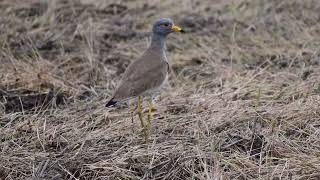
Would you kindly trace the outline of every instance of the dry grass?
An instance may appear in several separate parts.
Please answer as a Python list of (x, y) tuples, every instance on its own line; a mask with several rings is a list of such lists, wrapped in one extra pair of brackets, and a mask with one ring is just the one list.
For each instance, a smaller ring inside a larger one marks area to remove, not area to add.
[[(213, 0), (200, 1), (195, 0), (129, 1), (79, 0), (28, 0), (22, 1), (0, 0), (0, 96), (0, 179), (284, 179), (320, 179), (320, 24), (320, 2), (316, 0), (235, 0), (231, 1)], [(170, 17), (187, 30), (187, 34), (170, 36), (167, 44), (169, 57), (172, 68), (169, 82), (156, 103), (158, 110), (153, 117), (151, 142), (145, 145), (141, 136), (137, 117), (130, 115), (135, 105), (114, 109), (106, 109), (104, 105), (115, 87), (126, 66), (145, 49), (149, 41), (149, 30), (153, 21), (160, 17)]]

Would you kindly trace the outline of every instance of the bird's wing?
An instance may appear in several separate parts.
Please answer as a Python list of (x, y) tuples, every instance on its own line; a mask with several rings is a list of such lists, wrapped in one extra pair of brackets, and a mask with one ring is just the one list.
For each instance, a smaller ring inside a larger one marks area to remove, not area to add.
[[(138, 96), (149, 90), (154, 89), (160, 86), (166, 78), (168, 66), (166, 61), (159, 60), (153, 61), (155, 60), (146, 59), (143, 56), (144, 59), (140, 59), (132, 63), (127, 69), (123, 76), (122, 80), (119, 85), (114, 95), (114, 99), (120, 100)], [(149, 60), (153, 62), (145, 62)]]

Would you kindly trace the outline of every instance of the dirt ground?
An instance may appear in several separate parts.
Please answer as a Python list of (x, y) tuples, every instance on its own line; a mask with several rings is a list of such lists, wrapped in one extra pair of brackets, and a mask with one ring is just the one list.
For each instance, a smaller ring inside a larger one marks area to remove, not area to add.
[[(320, 0), (312, 0), (155, 0), (0, 0), (0, 179), (12, 180), (25, 179), (215, 179), (320, 179)], [(153, 116), (151, 135), (148, 143), (144, 143), (137, 115), (133, 114), (135, 106), (133, 101), (116, 108), (105, 108), (105, 104), (112, 94), (128, 64), (140, 55), (150, 42), (150, 30), (152, 23), (160, 17), (169, 17), (186, 30), (186, 34), (171, 34), (167, 41), (167, 54), (171, 67), (169, 81), (155, 102), (156, 111)]]

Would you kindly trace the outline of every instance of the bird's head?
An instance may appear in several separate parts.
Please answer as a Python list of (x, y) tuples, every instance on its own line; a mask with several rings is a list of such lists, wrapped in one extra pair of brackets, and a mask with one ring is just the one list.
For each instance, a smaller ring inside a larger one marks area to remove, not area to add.
[(167, 18), (161, 18), (154, 23), (153, 28), (153, 33), (158, 35), (165, 36), (173, 32), (179, 32), (183, 33), (184, 31), (178, 26), (174, 25), (173, 21), (171, 19)]

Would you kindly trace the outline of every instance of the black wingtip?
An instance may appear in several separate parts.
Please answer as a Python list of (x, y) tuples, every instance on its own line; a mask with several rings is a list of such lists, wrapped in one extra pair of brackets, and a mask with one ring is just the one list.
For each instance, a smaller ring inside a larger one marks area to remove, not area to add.
[(109, 107), (114, 105), (118, 102), (116, 101), (112, 98), (106, 105), (105, 107)]

